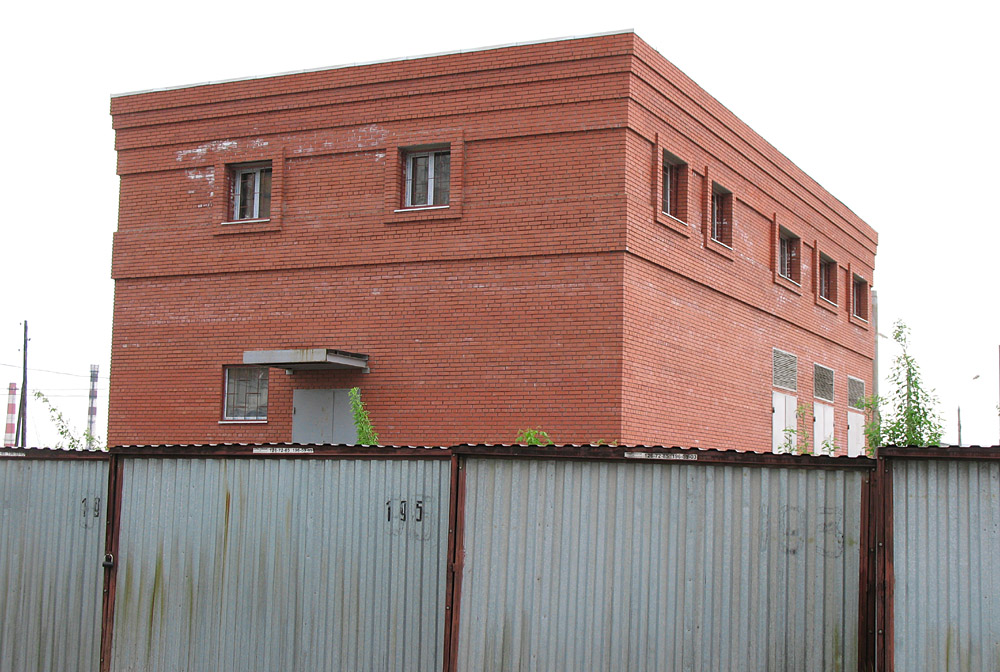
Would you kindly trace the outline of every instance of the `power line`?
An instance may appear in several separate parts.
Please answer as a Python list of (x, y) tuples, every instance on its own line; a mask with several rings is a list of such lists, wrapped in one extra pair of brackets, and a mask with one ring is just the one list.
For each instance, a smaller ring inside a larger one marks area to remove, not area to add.
[[(64, 372), (33, 368), (29, 367), (29, 371), (43, 372), (52, 374), (70, 376), (90, 379), (90, 374), (79, 374)], [(21, 365), (13, 365), (4, 363), (0, 363), (1, 366), (12, 368), (21, 368)], [(108, 378), (101, 375), (100, 380), (105, 380)]]

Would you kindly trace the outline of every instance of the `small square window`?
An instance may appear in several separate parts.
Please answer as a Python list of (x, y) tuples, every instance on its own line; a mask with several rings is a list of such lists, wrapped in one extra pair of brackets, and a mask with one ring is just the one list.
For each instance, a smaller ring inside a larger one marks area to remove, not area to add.
[(265, 219), (270, 218), (271, 202), (272, 170), (270, 162), (239, 165), (230, 167), (232, 202), (232, 213), (233, 221)]
[(859, 276), (853, 275), (852, 303), (852, 312), (853, 316), (866, 321), (868, 320), (868, 282)]
[(680, 220), (684, 219), (684, 209), (682, 205), (686, 198), (687, 185), (686, 164), (678, 157), (664, 150), (662, 160), (662, 181), (661, 208), (662, 212)]
[(836, 304), (837, 290), (837, 263), (828, 256), (821, 254), (819, 263), (818, 274), (818, 293), (820, 297), (833, 304)]
[(450, 149), (427, 151), (409, 152), (405, 153), (405, 207), (447, 206), (450, 202)]
[(269, 369), (265, 367), (227, 367), (225, 371), (224, 420), (249, 420), (258, 421), (267, 419), (268, 373)]
[(778, 273), (783, 277), (796, 283), (800, 283), (800, 255), (801, 243), (800, 238), (783, 228), (780, 228), (779, 236)]
[(711, 238), (728, 247), (732, 248), (733, 202), (732, 193), (717, 184), (713, 183), (712, 200)]

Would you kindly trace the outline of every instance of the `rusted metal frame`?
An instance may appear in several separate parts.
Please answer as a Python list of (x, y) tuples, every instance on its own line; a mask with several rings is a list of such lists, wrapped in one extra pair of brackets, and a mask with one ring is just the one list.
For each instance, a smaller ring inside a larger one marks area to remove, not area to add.
[(865, 457), (848, 458), (844, 457), (808, 456), (716, 450), (708, 450), (639, 446), (618, 447), (602, 446), (528, 446), (506, 445), (474, 445), (467, 444), (450, 447), (453, 453), (464, 456), (488, 458), (506, 458), (567, 459), (597, 461), (643, 462), (682, 462), (716, 464), (739, 466), (779, 467), (835, 470), (854, 469), (875, 470), (875, 460)]
[(451, 657), (451, 640), (453, 623), (451, 618), (454, 590), (454, 569), (456, 526), (458, 507), (457, 497), (458, 489), (458, 457), (453, 455), (450, 459), (448, 536), (446, 572), (445, 618), (444, 627), (443, 656), (443, 672), (449, 672)]
[(109, 462), (107, 507), (105, 537), (104, 584), (102, 599), (102, 611), (100, 653), (100, 672), (109, 672), (111, 663), (117, 572), (119, 548), (124, 457), (112, 455)]
[(342, 458), (359, 459), (447, 459), (452, 455), (448, 448), (428, 447), (396, 447), (327, 446), (302, 444), (217, 444), (213, 445), (197, 445), (117, 446), (110, 448), (111, 454), (140, 458), (161, 458), (165, 457), (192, 458), (314, 459)]
[(889, 459), (886, 463), (886, 472), (884, 477), (883, 494), (885, 503), (883, 508), (884, 524), (884, 548), (886, 575), (885, 602), (885, 647), (886, 653), (885, 670), (895, 670), (894, 652), (895, 641), (894, 632), (894, 602), (895, 584), (894, 561), (894, 544), (893, 461)]
[(1000, 446), (984, 447), (977, 446), (969, 447), (934, 447), (904, 446), (902, 447), (883, 447), (878, 450), (879, 457), (900, 458), (935, 459), (960, 460), (1000, 460)]
[(0, 447), (0, 460), (5, 459), (64, 461), (76, 461), (109, 460), (109, 453), (105, 451), (79, 451), (43, 448), (28, 448)]
[(875, 672), (875, 629), (877, 602), (876, 561), (876, 520), (879, 503), (877, 489), (878, 475), (874, 470), (864, 478), (861, 495), (861, 521), (859, 549), (860, 556), (859, 571), (859, 610), (858, 639), (859, 645), (858, 668), (860, 672)]
[(876, 475), (875, 535), (876, 553), (876, 608), (875, 667), (880, 672), (893, 669), (892, 602), (893, 598), (892, 537), (892, 507), (891, 460), (879, 454)]
[(456, 455), (453, 464), (455, 468), (453, 472), (453, 500), (455, 513), (454, 528), (454, 545), (450, 550), (449, 565), (449, 574), (452, 582), (449, 606), (451, 623), (448, 632), (449, 638), (446, 656), (447, 663), (445, 672), (458, 672), (458, 656), (461, 592), (465, 554), (464, 543), (465, 521), (467, 491), (466, 486), (466, 477), (467, 471), (465, 458)]

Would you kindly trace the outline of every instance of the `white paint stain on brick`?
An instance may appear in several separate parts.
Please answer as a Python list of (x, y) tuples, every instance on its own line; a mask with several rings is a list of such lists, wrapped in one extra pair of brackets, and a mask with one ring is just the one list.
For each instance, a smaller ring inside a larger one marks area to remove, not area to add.
[(348, 143), (360, 148), (384, 145), (389, 132), (376, 124), (372, 124), (354, 129), (350, 133), (348, 139)]
[(179, 162), (189, 158), (196, 160), (204, 158), (210, 151), (215, 152), (230, 150), (238, 147), (238, 142), (231, 140), (225, 140), (223, 141), (215, 141), (203, 144), (193, 149), (179, 150), (176, 154), (176, 160)]

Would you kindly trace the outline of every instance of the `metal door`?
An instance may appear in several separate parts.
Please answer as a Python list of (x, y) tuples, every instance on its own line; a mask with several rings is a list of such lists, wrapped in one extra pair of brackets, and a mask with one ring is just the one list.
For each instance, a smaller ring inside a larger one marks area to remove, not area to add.
[(339, 444), (357, 444), (357, 433), (353, 421), (347, 389), (298, 389), (293, 391), (293, 408), (292, 441), (296, 443)]

